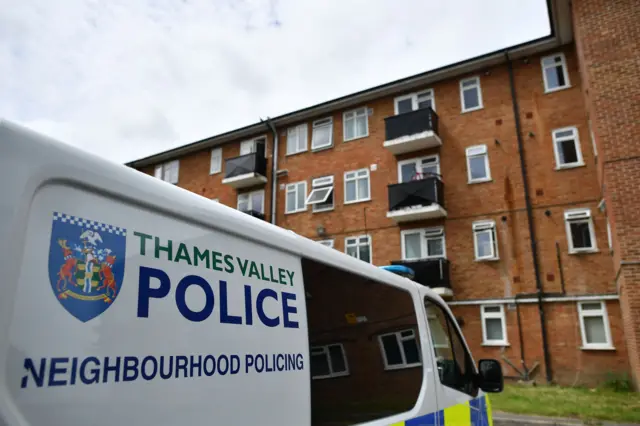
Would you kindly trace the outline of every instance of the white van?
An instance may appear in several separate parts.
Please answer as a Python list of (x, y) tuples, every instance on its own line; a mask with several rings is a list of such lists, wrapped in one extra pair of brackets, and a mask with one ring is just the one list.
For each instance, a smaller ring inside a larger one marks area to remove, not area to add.
[(126, 167), (103, 160), (4, 121), (0, 125), (0, 425), (116, 426), (259, 425), (492, 425), (490, 403), (485, 392), (500, 392), (504, 383), (499, 362), (481, 359), (477, 369), (456, 321), (444, 301), (427, 288), (298, 235)]

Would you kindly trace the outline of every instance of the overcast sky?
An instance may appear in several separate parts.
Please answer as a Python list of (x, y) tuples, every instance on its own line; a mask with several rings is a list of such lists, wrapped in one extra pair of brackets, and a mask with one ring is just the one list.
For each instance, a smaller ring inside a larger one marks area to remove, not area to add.
[(17, 122), (114, 161), (125, 162), (301, 108), (548, 34), (549, 27), (545, 0), (535, 0), (201, 0), (0, 0), (0, 117)]

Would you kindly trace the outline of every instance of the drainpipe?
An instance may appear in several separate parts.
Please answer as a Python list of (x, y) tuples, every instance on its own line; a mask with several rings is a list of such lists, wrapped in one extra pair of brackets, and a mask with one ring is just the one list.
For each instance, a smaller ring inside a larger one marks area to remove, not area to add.
[(516, 93), (513, 69), (513, 64), (506, 50), (505, 55), (507, 61), (512, 101), (515, 123), (519, 155), (523, 184), (531, 245), (531, 249), (537, 292), (538, 305), (541, 328), (544, 362), (547, 382), (550, 383), (552, 379), (550, 358), (548, 344), (545, 316), (542, 301), (543, 289), (540, 271), (532, 209), (528, 181), (526, 161), (525, 161), (519, 110)]
[(278, 147), (279, 143), (277, 131), (271, 120), (268, 117), (266, 121), (261, 119), (273, 133), (273, 149), (272, 172), (272, 177), (271, 200), (271, 223), (276, 225), (276, 219), (277, 181), (278, 155)]

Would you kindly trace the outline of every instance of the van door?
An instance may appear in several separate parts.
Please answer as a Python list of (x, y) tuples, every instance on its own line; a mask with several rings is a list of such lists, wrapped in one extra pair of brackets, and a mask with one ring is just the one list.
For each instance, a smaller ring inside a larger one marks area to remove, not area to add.
[(492, 425), (488, 400), (486, 396), (478, 386), (477, 371), (472, 357), (456, 321), (448, 307), (440, 301), (428, 296), (425, 288), (423, 292), (424, 308), (434, 353), (435, 367), (437, 372), (435, 389), (437, 397), (439, 412), (443, 419), (440, 423), (446, 425), (450, 424), (463, 425)]

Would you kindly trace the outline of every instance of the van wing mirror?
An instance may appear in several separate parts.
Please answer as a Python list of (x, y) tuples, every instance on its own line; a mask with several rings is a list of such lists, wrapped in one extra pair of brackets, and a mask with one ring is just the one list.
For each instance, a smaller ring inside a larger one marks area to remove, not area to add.
[(483, 391), (497, 393), (502, 392), (504, 385), (504, 379), (501, 364), (497, 361), (493, 359), (483, 359), (479, 361), (478, 368), (479, 372), (478, 376), (478, 385)]

